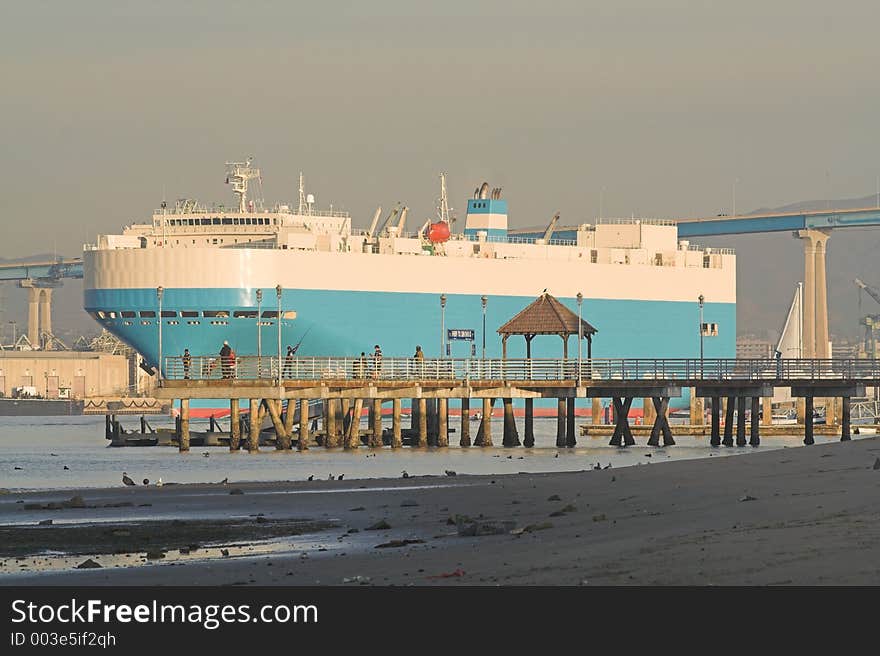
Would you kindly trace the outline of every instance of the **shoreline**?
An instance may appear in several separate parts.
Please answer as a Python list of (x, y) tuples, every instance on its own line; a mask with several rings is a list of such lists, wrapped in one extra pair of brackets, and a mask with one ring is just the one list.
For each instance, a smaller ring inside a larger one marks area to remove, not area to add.
[(880, 438), (753, 452), (744, 458), (701, 458), (589, 471), (284, 482), (222, 485), (192, 484), (156, 487), (82, 489), (80, 493), (91, 508), (23, 511), (23, 505), (63, 500), (66, 491), (46, 490), (0, 495), (0, 522), (32, 526), (47, 518), (59, 522), (42, 530), (97, 523), (110, 527), (180, 518), (261, 523), (286, 521), (327, 522), (325, 530), (304, 535), (302, 540), (246, 542), (241, 553), (223, 557), (220, 546), (206, 546), (200, 556), (169, 562), (141, 558), (142, 564), (38, 573), (21, 567), (21, 573), (0, 575), (0, 585), (434, 585), (438, 584), (495, 585), (655, 585), (880, 584), (880, 513), (875, 506), (880, 490)]

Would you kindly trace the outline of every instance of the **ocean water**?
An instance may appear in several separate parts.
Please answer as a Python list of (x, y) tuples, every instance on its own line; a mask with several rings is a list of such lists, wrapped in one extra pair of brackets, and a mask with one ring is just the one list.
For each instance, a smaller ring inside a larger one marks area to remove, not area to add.
[[(771, 449), (803, 446), (803, 435), (762, 438), (761, 447), (710, 447), (707, 438), (676, 436), (676, 446), (661, 448), (644, 446), (645, 437), (637, 437), (638, 446), (619, 448), (608, 446), (608, 437), (578, 437), (578, 447), (567, 449), (555, 448), (556, 418), (535, 418), (536, 447), (532, 448), (458, 448), (458, 432), (450, 433), (450, 448), (359, 449), (355, 452), (314, 447), (304, 453), (279, 451), (264, 446), (259, 454), (231, 453), (224, 447), (194, 447), (190, 454), (180, 455), (174, 447), (108, 447), (104, 435), (104, 416), (74, 417), (0, 417), (0, 488), (8, 490), (65, 489), (120, 486), (123, 471), (140, 484), (146, 477), (150, 482), (209, 483), (228, 478), (230, 482), (304, 480), (311, 475), (318, 479), (344, 474), (346, 479), (399, 478), (404, 470), (411, 475), (442, 475), (447, 468), (462, 474), (498, 474), (524, 472), (578, 471), (611, 464), (613, 468), (652, 464), (672, 460), (740, 455)], [(501, 441), (502, 420), (493, 420), (493, 438), (497, 445)], [(136, 429), (139, 417), (122, 417), (123, 426)], [(171, 426), (171, 420), (154, 418), (149, 420), (154, 427)], [(816, 444), (835, 440), (839, 438), (816, 436)], [(192, 430), (205, 430), (208, 426), (194, 420)], [(471, 423), (471, 437), (475, 436), (477, 423)]]

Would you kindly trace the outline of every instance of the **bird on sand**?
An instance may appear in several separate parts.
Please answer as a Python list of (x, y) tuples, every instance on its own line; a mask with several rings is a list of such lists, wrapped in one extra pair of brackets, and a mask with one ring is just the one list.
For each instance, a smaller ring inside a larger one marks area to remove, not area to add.
[(226, 485), (228, 482), (228, 476), (221, 481), (220, 482), (219, 484), (224, 485)]
[(334, 476), (331, 474), (328, 475), (328, 480), (334, 480)]
[(205, 457), (209, 457), (210, 455), (210, 453), (206, 451), (207, 452), (203, 452), (203, 456)]
[(307, 480), (309, 481), (313, 481), (314, 475), (310, 475)]
[(608, 469), (612, 467), (611, 463), (610, 463), (603, 468), (604, 469)]
[(405, 471), (407, 470), (403, 470), (402, 473), (402, 478), (409, 478), (409, 474)]
[(127, 474), (126, 472), (123, 472), (122, 481), (126, 486), (135, 486), (136, 484)]
[(455, 471), (451, 470), (444, 470), (446, 475), (449, 476), (456, 476), (457, 474)]
[(149, 480), (148, 478), (144, 478), (143, 481), (144, 486), (149, 485)]
[(344, 474), (340, 474), (337, 478), (337, 480), (343, 480)]
[(228, 557), (229, 555), (229, 550), (224, 548), (222, 550), (221, 548), (221, 553), (224, 557)]
[(600, 463), (597, 462), (595, 466), (592, 468), (595, 470), (601, 470), (602, 468), (600, 464)]
[(18, 466), (14, 466), (14, 470), (22, 470), (23, 468)]

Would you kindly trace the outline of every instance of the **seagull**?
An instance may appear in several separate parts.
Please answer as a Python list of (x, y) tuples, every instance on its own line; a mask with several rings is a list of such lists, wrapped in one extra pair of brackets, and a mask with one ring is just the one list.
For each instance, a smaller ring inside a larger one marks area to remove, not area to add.
[(23, 468), (18, 466), (14, 466), (14, 470), (22, 470)]
[(597, 462), (595, 466), (592, 468), (595, 470), (601, 470), (602, 468), (600, 464), (600, 463)]
[(55, 453), (50, 453), (50, 456), (55, 457), (56, 457), (59, 455)]
[(144, 478), (143, 481), (144, 486), (149, 485), (149, 480), (148, 478)]
[(310, 481), (313, 481), (314, 476), (313, 475), (309, 475), (308, 479), (306, 480)]
[(611, 468), (611, 463), (610, 463), (603, 468), (603, 469), (607, 469)]
[(64, 465), (63, 468), (65, 470), (69, 470), (70, 468), (66, 465)]
[(455, 471), (451, 470), (445, 470), (445, 474), (448, 476), (456, 476), (457, 474)]
[(221, 548), (221, 553), (224, 557), (228, 557), (229, 555), (229, 550), (224, 548), (222, 550)]
[(328, 475), (328, 480), (334, 480), (334, 476), (331, 474)]
[(228, 476), (221, 481), (220, 482), (219, 484), (224, 485), (226, 485), (228, 482)]
[(404, 470), (402, 472), (402, 478), (409, 478), (409, 474)]
[(135, 486), (136, 484), (127, 474), (126, 472), (123, 472), (122, 482), (127, 486)]
[(209, 457), (210, 455), (210, 453), (206, 451), (207, 452), (203, 452), (203, 456), (205, 457)]
[(337, 478), (337, 480), (343, 480), (344, 474), (340, 474)]

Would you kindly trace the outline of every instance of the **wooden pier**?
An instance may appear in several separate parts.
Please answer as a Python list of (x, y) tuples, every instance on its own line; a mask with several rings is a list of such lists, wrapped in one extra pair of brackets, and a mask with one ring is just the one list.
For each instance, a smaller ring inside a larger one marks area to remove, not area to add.
[[(181, 357), (165, 358), (164, 377), (156, 393), (157, 399), (180, 400), (179, 450), (190, 449), (189, 404), (191, 399), (228, 399), (231, 417), (230, 449), (239, 450), (243, 438), (248, 452), (259, 452), (261, 423), (268, 417), (276, 433), (275, 449), (306, 449), (319, 443), (325, 448), (361, 448), (361, 414), (368, 408), (367, 444), (371, 449), (383, 446), (381, 415), (384, 404), (392, 405), (391, 449), (403, 447), (402, 400), (410, 399), (412, 444), (417, 447), (449, 446), (448, 400), (459, 399), (463, 406), (459, 446), (470, 446), (469, 410), (471, 399), (482, 401), (482, 417), (472, 445), (485, 447), (494, 445), (490, 417), (498, 399), (503, 410), (501, 443), (508, 448), (523, 445), (513, 411), (514, 400), (526, 400), (524, 434), (526, 447), (534, 443), (533, 412), (529, 412), (535, 399), (557, 399), (557, 447), (575, 447), (575, 399), (591, 399), (594, 423), (600, 411), (599, 399), (612, 399), (614, 419), (610, 445), (623, 447), (636, 444), (629, 416), (634, 399), (645, 399), (646, 415), (653, 419), (647, 445), (675, 445), (673, 431), (667, 417), (670, 399), (682, 397), (682, 389), (691, 389), (692, 417), (702, 417), (701, 400), (710, 398), (711, 420), (708, 432), (711, 446), (760, 444), (760, 409), (763, 402), (766, 423), (770, 417), (768, 400), (776, 387), (790, 388), (792, 396), (804, 399), (804, 444), (814, 443), (813, 406), (816, 399), (839, 399), (841, 440), (851, 439), (850, 399), (865, 395), (865, 386), (880, 386), (880, 360), (807, 360), (663, 359), (649, 360), (585, 359), (435, 359), (387, 358), (365, 364), (358, 358), (280, 358), (244, 356), (217, 368), (217, 356), (192, 356), (185, 369)], [(320, 430), (313, 432), (311, 422), (298, 422), (295, 412), (321, 402)], [(247, 432), (242, 433), (240, 399), (248, 402)], [(746, 427), (746, 407), (752, 412), (750, 426)], [(722, 435), (720, 415), (726, 413)]]

